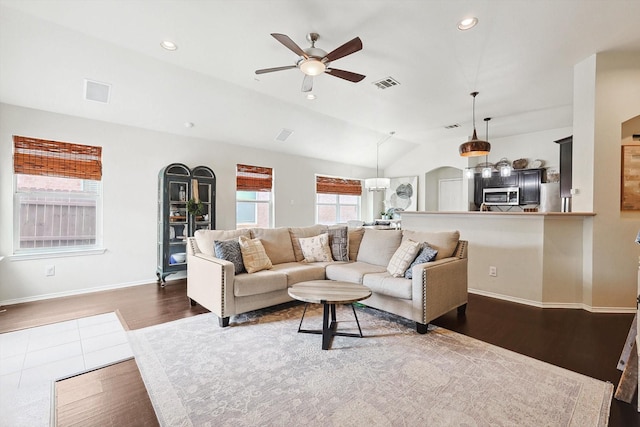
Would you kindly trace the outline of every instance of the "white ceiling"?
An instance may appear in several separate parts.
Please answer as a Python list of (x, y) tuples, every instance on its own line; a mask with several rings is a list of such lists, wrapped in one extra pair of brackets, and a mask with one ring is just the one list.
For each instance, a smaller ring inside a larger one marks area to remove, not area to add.
[[(573, 66), (594, 53), (611, 50), (640, 52), (640, 0), (504, 0), (466, 1), (440, 0), (402, 1), (348, 0), (218, 1), (196, 0), (167, 1), (153, 0), (0, 0), (0, 102), (168, 132), (365, 166), (375, 167), (375, 146), (392, 130), (397, 134), (380, 148), (382, 168), (419, 144), (432, 143), (452, 152), (471, 134), (471, 92), (477, 89), (476, 120), (480, 135), (484, 135), (483, 117), (492, 116), (490, 136), (495, 138), (572, 125)], [(309, 47), (304, 37), (311, 31), (321, 34), (315, 46), (330, 51), (358, 35), (363, 40), (364, 50), (333, 62), (332, 66), (368, 76), (356, 84), (324, 74), (314, 79), (315, 101), (308, 101), (300, 90), (303, 74), (296, 69), (255, 76), (256, 69), (295, 64), (296, 55), (268, 35), (275, 32), (286, 34), (303, 48)], [(108, 106), (83, 100), (82, 89), (85, 77), (114, 85)], [(480, 20), (476, 28), (462, 33), (456, 27), (457, 20), (472, 15)], [(400, 86), (382, 91), (372, 82), (390, 76), (401, 82)], [(179, 50), (167, 52), (158, 45), (166, 37), (178, 43)], [(273, 140), (283, 127), (295, 131), (285, 143)], [(462, 127), (446, 131), (445, 126), (457, 123)], [(187, 120), (196, 124), (192, 129), (183, 126)]]

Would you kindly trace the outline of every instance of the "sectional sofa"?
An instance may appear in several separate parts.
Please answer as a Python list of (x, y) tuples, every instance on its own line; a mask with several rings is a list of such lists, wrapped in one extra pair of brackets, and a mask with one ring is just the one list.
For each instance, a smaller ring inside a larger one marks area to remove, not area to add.
[[(337, 280), (362, 284), (372, 289), (372, 296), (361, 302), (368, 306), (395, 314), (416, 322), (416, 331), (426, 334), (429, 321), (457, 308), (459, 314), (464, 314), (467, 302), (467, 242), (459, 239), (458, 231), (432, 233), (408, 230), (381, 230), (365, 228), (349, 229), (345, 227), (315, 225), (310, 227), (264, 228), (229, 230), (197, 230), (194, 237), (188, 238), (187, 253), (187, 294), (193, 306), (197, 302), (218, 316), (221, 327), (228, 326), (231, 316), (293, 300), (287, 293), (288, 287), (303, 281), (324, 279)], [(215, 256), (215, 241), (239, 240), (258, 239), (270, 261), (272, 267), (251, 273), (237, 273), (233, 262)], [(397, 249), (414, 243), (426, 244), (438, 251), (433, 261), (414, 265), (409, 268), (412, 278), (390, 274), (390, 261), (397, 260)], [(332, 258), (340, 261), (305, 262), (305, 255), (300, 244), (324, 233), (331, 235)]]

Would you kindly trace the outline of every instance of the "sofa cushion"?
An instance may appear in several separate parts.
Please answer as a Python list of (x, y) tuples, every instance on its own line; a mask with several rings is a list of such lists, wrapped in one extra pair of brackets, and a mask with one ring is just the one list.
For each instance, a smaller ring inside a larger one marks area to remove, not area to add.
[(349, 256), (349, 261), (356, 261), (359, 249), (365, 229), (363, 228), (348, 228), (348, 241), (349, 246), (348, 250)]
[(316, 236), (323, 233), (327, 231), (327, 226), (317, 224), (319, 225), (315, 225), (307, 227), (290, 227), (289, 232), (292, 246), (294, 251), (295, 261), (302, 261), (304, 257), (298, 241), (299, 238), (304, 238)]
[(254, 273), (263, 270), (272, 268), (272, 263), (270, 259), (267, 255), (264, 247), (259, 239), (251, 239), (240, 235), (239, 242), (241, 249), (244, 265), (248, 273)]
[(391, 297), (409, 300), (412, 299), (412, 281), (408, 279), (393, 277), (388, 272), (376, 273), (364, 275), (363, 285), (367, 286), (373, 292), (379, 294), (386, 295)]
[[(393, 255), (400, 245), (402, 237), (402, 231), (398, 230), (387, 230), (365, 229), (364, 235), (358, 251), (357, 261), (382, 266), (386, 268)], [(411, 240), (418, 241), (416, 239)]]
[(426, 243), (424, 243), (422, 248), (416, 257), (406, 270), (404, 276), (407, 279), (412, 279), (413, 276), (412, 269), (415, 265), (434, 261), (438, 253), (438, 251), (434, 249)]
[(403, 277), (407, 269), (414, 259), (415, 259), (418, 252), (422, 246), (422, 244), (409, 239), (403, 241), (393, 255), (387, 267), (387, 271), (394, 277)]
[(295, 262), (295, 257), (288, 228), (280, 227), (282, 228), (257, 228), (251, 229), (252, 238), (260, 240), (265, 249), (267, 255), (273, 264), (278, 264), (286, 262)]
[(236, 239), (242, 236), (250, 237), (250, 232), (248, 229), (228, 230), (206, 230), (203, 229), (195, 231), (194, 236), (200, 252), (210, 256), (215, 256), (214, 243), (217, 239), (219, 241)]
[(231, 239), (233, 240), (214, 241), (214, 251), (217, 258), (231, 262), (234, 264), (235, 274), (239, 274), (245, 271), (240, 245), (238, 239)]
[(233, 286), (234, 296), (239, 297), (261, 294), (286, 289), (287, 287), (287, 277), (285, 273), (269, 270), (264, 270), (251, 274), (246, 274), (246, 273), (235, 276)]
[(287, 285), (290, 286), (297, 283), (312, 280), (321, 280), (325, 279), (325, 269), (324, 264), (319, 263), (307, 264), (296, 262), (292, 263), (286, 263), (275, 265), (271, 271), (285, 274), (287, 278)]
[(333, 260), (338, 261), (349, 261), (349, 257), (348, 252), (349, 248), (348, 237), (349, 235), (347, 226), (330, 226), (327, 231), (329, 238), (329, 245), (331, 249)]
[(418, 231), (408, 230), (403, 230), (403, 240), (410, 239), (417, 242), (424, 242), (429, 244), (432, 248), (436, 249), (438, 253), (435, 260), (451, 257), (454, 253), (460, 238), (459, 231), (437, 232)]
[(329, 235), (325, 233), (317, 236), (305, 238), (299, 238), (298, 240), (304, 256), (303, 262), (309, 263), (318, 262), (328, 262), (333, 260), (330, 247), (329, 246)]
[(362, 284), (364, 274), (386, 272), (386, 266), (382, 266), (361, 262), (353, 262), (351, 263), (334, 263), (326, 266), (326, 279), (333, 280), (344, 281), (353, 283)]

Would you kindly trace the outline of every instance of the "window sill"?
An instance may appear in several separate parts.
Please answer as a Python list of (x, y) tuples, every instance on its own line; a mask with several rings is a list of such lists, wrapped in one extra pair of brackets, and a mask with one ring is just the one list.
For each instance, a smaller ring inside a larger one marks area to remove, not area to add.
[(75, 250), (63, 251), (49, 252), (45, 252), (22, 254), (15, 254), (6, 257), (11, 261), (19, 261), (39, 259), (57, 258), (66, 257), (71, 257), (93, 255), (98, 255), (102, 254), (106, 252), (106, 248), (95, 248), (97, 249)]

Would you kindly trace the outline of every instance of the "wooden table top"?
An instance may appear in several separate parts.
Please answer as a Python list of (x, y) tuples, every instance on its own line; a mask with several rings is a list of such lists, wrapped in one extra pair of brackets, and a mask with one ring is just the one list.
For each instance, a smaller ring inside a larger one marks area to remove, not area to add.
[(368, 298), (372, 293), (370, 289), (362, 285), (347, 282), (328, 280), (315, 280), (311, 281), (301, 282), (290, 287), (288, 291), (289, 295), (297, 300), (310, 303), (341, 304), (346, 304), (356, 302)]

